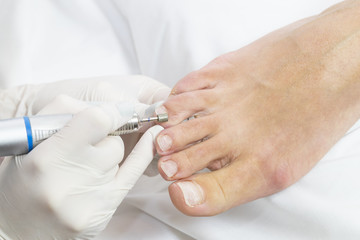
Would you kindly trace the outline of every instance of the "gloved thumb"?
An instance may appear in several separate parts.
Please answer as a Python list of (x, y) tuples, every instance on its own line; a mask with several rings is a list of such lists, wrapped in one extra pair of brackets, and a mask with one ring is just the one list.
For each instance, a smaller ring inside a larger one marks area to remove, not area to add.
[(147, 77), (142, 76), (137, 78), (144, 80), (143, 81), (142, 87), (139, 91), (138, 96), (138, 100), (142, 103), (148, 104), (152, 104), (156, 102), (165, 100), (169, 95), (171, 91), (171, 89), (167, 86), (157, 81)]

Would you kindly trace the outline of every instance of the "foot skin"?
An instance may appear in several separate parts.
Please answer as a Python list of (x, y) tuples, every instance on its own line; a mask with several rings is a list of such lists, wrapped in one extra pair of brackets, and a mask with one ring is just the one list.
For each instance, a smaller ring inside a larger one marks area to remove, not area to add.
[[(311, 170), (314, 166), (360, 117), (359, 56), (360, 45), (359, 22), (347, 17), (357, 18), (352, 8), (341, 8), (340, 10), (302, 21), (275, 32), (242, 49), (219, 57), (203, 68), (186, 76), (174, 87), (172, 94), (161, 108), (157, 109), (158, 113), (166, 111), (169, 115), (169, 121), (157, 139), (157, 150), (162, 156), (159, 162), (159, 170), (164, 179), (175, 182), (169, 186), (170, 197), (177, 208), (187, 215), (204, 216), (217, 214), (236, 206), (280, 191), (294, 183)], [(346, 19), (353, 24), (339, 34), (340, 24), (338, 19)], [(203, 168), (209, 168), (212, 172), (196, 173)], [(182, 121), (195, 113), (197, 117), (188, 121)], [(314, 31), (321, 31), (318, 36), (314, 36)], [(353, 59), (349, 63), (343, 59)], [(359, 4), (355, 4), (359, 12)], [(337, 19), (335, 23), (331, 19)]]

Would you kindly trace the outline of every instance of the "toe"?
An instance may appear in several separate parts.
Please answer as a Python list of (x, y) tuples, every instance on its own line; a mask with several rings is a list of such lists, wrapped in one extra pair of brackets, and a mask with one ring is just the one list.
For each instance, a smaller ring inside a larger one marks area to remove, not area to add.
[(156, 143), (157, 152), (161, 155), (166, 155), (178, 151), (185, 149), (186, 147), (207, 137), (208, 138), (215, 135), (217, 130), (217, 126), (216, 121), (213, 116), (206, 116), (193, 119), (164, 130), (158, 135)]
[[(215, 136), (215, 137), (210, 138), (203, 142), (193, 145), (186, 149), (163, 157), (159, 160), (158, 165), (160, 174), (167, 180), (173, 180), (180, 179), (191, 176), (193, 174), (205, 168), (212, 162), (218, 159), (224, 158), (224, 152), (226, 152), (227, 147), (219, 141), (219, 137)], [(231, 161), (228, 158), (227, 161)]]
[(169, 121), (161, 125), (165, 127), (173, 126), (180, 123), (186, 119), (196, 114), (203, 115), (207, 115), (211, 113), (213, 109), (213, 107), (216, 103), (216, 99), (218, 99), (216, 91), (208, 90), (199, 90), (201, 91), (188, 92), (178, 95), (174, 96), (170, 96), (163, 105), (156, 109), (157, 114), (166, 112), (168, 115)]
[(173, 203), (180, 211), (187, 215), (196, 216), (208, 216), (217, 214), (225, 211), (235, 206), (264, 196), (270, 194), (266, 187), (267, 185), (261, 172), (258, 167), (248, 161), (237, 161), (215, 172), (203, 173), (194, 175), (189, 178), (178, 181), (170, 185), (169, 190), (170, 196)]
[(197, 71), (192, 72), (179, 81), (174, 87), (171, 92), (172, 95), (177, 95), (185, 92), (189, 92), (204, 89), (208, 89), (212, 88), (216, 85), (216, 81), (214, 81), (212, 76), (208, 72), (201, 70)]

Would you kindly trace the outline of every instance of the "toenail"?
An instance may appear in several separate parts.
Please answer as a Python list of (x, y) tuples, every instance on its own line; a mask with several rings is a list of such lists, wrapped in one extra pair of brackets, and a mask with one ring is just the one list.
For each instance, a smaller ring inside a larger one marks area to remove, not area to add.
[(157, 115), (162, 114), (167, 114), (167, 112), (166, 108), (162, 105), (160, 106), (155, 109), (155, 112)]
[(182, 191), (184, 198), (185, 202), (189, 207), (193, 207), (197, 205), (199, 205), (203, 203), (205, 199), (204, 198), (204, 194), (203, 190), (200, 185), (193, 181), (184, 181), (176, 183), (180, 188)]
[(161, 168), (163, 171), (169, 178), (173, 176), (177, 173), (178, 169), (176, 162), (169, 160), (166, 161), (161, 163)]
[(171, 91), (170, 95), (176, 95), (176, 89), (174, 87)]
[(172, 139), (167, 135), (161, 135), (157, 138), (157, 142), (161, 150), (165, 152), (166, 151), (170, 149), (172, 145)]

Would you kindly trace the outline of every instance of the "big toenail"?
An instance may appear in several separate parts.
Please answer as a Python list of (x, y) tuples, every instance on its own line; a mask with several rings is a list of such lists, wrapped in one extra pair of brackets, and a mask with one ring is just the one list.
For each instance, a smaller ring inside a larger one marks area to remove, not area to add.
[(163, 171), (169, 178), (173, 176), (177, 173), (178, 169), (176, 162), (169, 160), (166, 161), (161, 163), (161, 168)]
[(161, 150), (165, 152), (166, 151), (170, 149), (172, 145), (172, 139), (167, 135), (160, 135), (159, 137), (158, 135), (157, 142)]
[(176, 183), (180, 188), (183, 194), (185, 202), (189, 207), (193, 207), (197, 205), (199, 205), (203, 203), (205, 199), (203, 190), (200, 185), (193, 181), (184, 181)]

